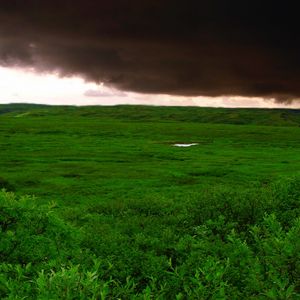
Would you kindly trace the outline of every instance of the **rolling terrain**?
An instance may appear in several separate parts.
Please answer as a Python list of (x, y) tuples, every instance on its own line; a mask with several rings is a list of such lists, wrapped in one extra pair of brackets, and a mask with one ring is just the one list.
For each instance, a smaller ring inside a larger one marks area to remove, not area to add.
[[(0, 298), (16, 299), (24, 297), (43, 299), (213, 299), (299, 299), (300, 295), (300, 218), (300, 110), (262, 109), (239, 109), (176, 107), (120, 106), (112, 107), (80, 107), (10, 104), (0, 106), (0, 188), (5, 189), (0, 196)], [(177, 143), (197, 143), (194, 147), (184, 148), (173, 147)]]

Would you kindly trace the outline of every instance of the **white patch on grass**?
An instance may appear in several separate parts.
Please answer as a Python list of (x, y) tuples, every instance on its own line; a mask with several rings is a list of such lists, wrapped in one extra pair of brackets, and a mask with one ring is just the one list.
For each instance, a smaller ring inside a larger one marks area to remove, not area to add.
[(184, 143), (177, 143), (172, 146), (179, 147), (189, 147), (194, 146), (199, 144), (197, 143), (192, 143), (188, 144)]

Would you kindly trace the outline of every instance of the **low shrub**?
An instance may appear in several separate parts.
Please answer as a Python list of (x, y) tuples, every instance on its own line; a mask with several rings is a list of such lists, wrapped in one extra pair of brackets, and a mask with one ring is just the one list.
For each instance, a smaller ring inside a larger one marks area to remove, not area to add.
[(160, 203), (155, 201), (155, 214), (151, 213), (151, 202), (146, 205), (147, 215), (142, 208), (142, 201), (137, 205), (130, 202), (122, 206), (122, 214), (111, 215), (111, 210), (90, 212), (78, 223), (86, 222), (81, 228), (68, 223), (58, 216), (53, 205), (40, 205), (34, 197), (17, 197), (12, 193), (1, 191), (0, 196), (0, 299), (203, 299), (300, 299), (300, 178), (291, 178), (278, 181), (264, 187), (247, 190), (219, 189), (202, 194), (197, 198), (178, 204), (175, 200), (173, 206), (168, 209), (164, 203), (160, 214)]

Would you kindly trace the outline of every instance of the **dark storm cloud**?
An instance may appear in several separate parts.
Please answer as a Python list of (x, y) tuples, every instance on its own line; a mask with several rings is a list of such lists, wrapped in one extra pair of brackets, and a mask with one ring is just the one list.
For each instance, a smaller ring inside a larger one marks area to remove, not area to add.
[(77, 74), (96, 82), (102, 82), (122, 90), (146, 93), (162, 93), (178, 95), (206, 95), (210, 96), (231, 95), (275, 97), (279, 101), (289, 101), (300, 97), (300, 52), (298, 16), (297, 9), (287, 2), (278, 3), (265, 1), (177, 1), (173, 0), (157, 1), (140, 1), (52, 0), (0, 0), (0, 64), (8, 66), (18, 65), (33, 67), (38, 71), (58, 71), (62, 76)]

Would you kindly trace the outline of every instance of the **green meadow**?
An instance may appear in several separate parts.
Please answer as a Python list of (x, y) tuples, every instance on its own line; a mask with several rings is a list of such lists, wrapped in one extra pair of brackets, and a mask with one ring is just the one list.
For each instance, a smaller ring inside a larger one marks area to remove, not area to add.
[[(0, 231), (0, 299), (300, 299), (300, 110), (236, 109), (180, 107), (120, 106), (112, 107), (78, 107), (13, 104), (0, 106)], [(174, 147), (175, 143), (198, 143), (190, 147)]]

